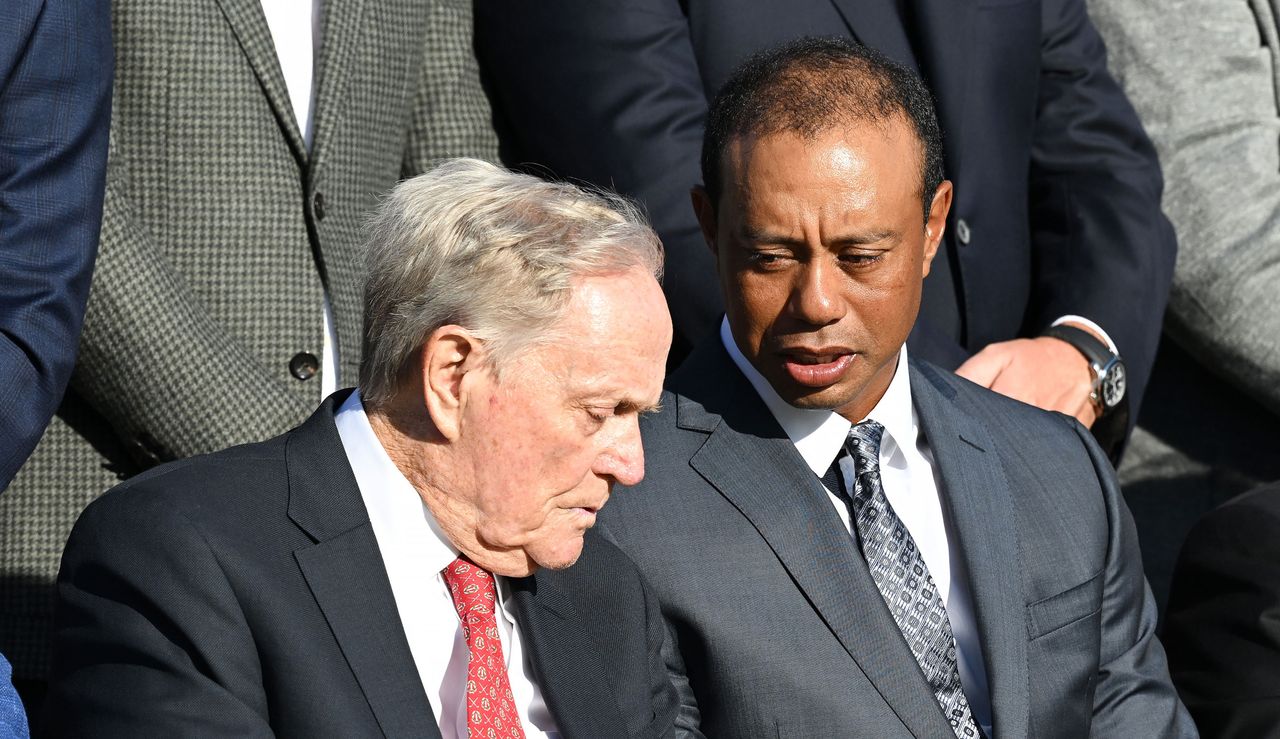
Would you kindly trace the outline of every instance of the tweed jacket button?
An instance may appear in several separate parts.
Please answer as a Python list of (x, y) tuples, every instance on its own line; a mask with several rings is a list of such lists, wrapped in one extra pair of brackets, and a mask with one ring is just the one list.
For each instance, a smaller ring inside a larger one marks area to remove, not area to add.
[(956, 229), (956, 234), (958, 242), (962, 245), (967, 245), (970, 243), (971, 233), (969, 225), (965, 219), (962, 218), (957, 220)]
[(315, 355), (307, 352), (300, 352), (293, 357), (290, 361), (289, 366), (290, 373), (299, 380), (307, 380), (315, 376), (319, 370), (319, 361)]
[(325, 211), (324, 198), (322, 193), (316, 192), (313, 197), (313, 210), (316, 220), (321, 222), (325, 217)]

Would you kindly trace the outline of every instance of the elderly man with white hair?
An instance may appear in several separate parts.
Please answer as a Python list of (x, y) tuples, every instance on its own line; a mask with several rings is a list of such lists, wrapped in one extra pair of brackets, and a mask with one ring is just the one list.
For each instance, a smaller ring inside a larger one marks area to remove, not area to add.
[(633, 485), (644, 475), (637, 417), (657, 405), (672, 328), (659, 283), (661, 244), (633, 207), (615, 197), (511, 173), (475, 160), (452, 160), (396, 188), (372, 221), (368, 249), (364, 351), (358, 390), (335, 393), (302, 426), (273, 439), (163, 466), (126, 482), (91, 505), (76, 525), (59, 574), (55, 665), (45, 724), (55, 736), (173, 736), (658, 737), (672, 733), (676, 698), (661, 657), (664, 628), (637, 570), (613, 545), (590, 530), (614, 483)]

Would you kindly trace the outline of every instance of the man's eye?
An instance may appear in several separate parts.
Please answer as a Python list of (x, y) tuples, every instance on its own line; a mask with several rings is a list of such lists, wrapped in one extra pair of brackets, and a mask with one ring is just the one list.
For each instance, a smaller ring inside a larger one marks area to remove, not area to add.
[(786, 255), (766, 252), (753, 252), (747, 255), (747, 262), (754, 266), (762, 268), (775, 268), (784, 264), (788, 257)]
[(863, 252), (859, 253), (847, 253), (840, 256), (841, 261), (847, 264), (858, 266), (864, 266), (872, 264), (879, 261), (884, 256), (880, 253), (870, 253)]

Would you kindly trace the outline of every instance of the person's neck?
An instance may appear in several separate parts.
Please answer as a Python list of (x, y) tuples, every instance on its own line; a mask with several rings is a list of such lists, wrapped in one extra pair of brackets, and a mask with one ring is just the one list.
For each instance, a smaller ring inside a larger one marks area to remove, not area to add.
[(484, 541), (478, 534), (478, 509), (458, 492), (469, 489), (466, 479), (459, 479), (466, 466), (457, 464), (451, 458), (449, 445), (426, 419), (406, 420), (393, 411), (374, 411), (367, 414), (374, 433), (392, 461), (414, 488), (449, 542), (472, 562), (494, 574), (510, 577), (523, 577), (532, 574), (538, 568), (521, 549), (496, 547)]

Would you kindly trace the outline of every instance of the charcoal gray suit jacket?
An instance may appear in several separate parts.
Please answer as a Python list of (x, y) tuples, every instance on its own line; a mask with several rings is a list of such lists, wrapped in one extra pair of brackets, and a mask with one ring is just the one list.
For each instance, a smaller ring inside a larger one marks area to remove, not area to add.
[[(647, 469), (643, 483), (617, 493), (601, 516), (607, 531), (640, 567), (656, 592), (672, 636), (668, 662), (682, 695), (682, 721), (700, 721), (706, 736), (743, 738), (812, 736), (945, 737), (953, 734), (823, 487), (715, 337), (701, 346), (671, 379), (660, 411), (642, 425)], [(997, 737), (1194, 737), (1195, 731), (1171, 684), (1130, 516), (1121, 498), (1108, 462), (1087, 432), (1072, 420), (1001, 397), (920, 361), (911, 363), (914, 406), (940, 472), (944, 510), (970, 580)]]
[[(373, 530), (332, 418), (347, 394), (331, 396), (302, 426), (274, 439), (163, 466), (125, 483), (90, 505), (74, 529), (59, 576), (55, 664), (45, 716), (45, 734), (66, 737), (211, 736), (240, 737), (440, 737), (412, 657)], [(563, 737), (654, 739), (671, 734), (677, 700), (662, 662), (663, 623), (633, 564), (610, 543), (589, 531), (584, 552), (573, 568), (510, 581), (515, 613), (545, 699)]]

